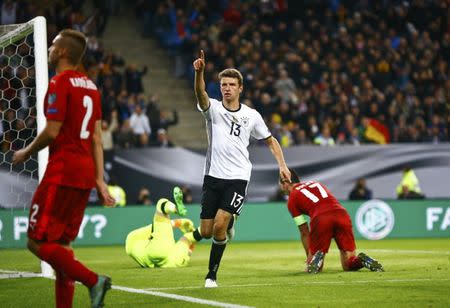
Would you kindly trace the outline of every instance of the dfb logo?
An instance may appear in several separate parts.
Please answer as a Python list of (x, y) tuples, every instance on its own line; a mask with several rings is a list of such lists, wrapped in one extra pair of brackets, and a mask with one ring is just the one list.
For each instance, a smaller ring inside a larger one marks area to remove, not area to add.
[(369, 200), (361, 205), (357, 211), (356, 216), (356, 225), (359, 232), (366, 238), (372, 240), (377, 240), (381, 239), (385, 237), (392, 231), (395, 221), (394, 213), (388, 204), (383, 201), (379, 200)]
[(445, 209), (441, 207), (431, 207), (426, 209), (427, 229), (428, 231), (432, 231), (434, 229), (438, 226), (441, 231), (443, 231), (447, 230), (450, 225), (450, 206), (446, 209)]

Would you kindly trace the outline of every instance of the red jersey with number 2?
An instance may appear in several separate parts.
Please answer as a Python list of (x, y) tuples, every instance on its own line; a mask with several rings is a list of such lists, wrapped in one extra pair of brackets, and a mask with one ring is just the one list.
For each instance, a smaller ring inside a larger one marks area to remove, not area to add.
[(305, 213), (312, 219), (323, 213), (333, 210), (340, 209), (344, 209), (336, 198), (332, 194), (327, 187), (316, 181), (309, 181), (305, 182), (301, 182), (294, 186), (289, 196), (288, 204), (288, 208), (293, 218)]
[(85, 189), (95, 187), (95, 168), (92, 143), (96, 121), (101, 119), (101, 104), (100, 95), (94, 83), (86, 76), (78, 71), (67, 70), (51, 78), (44, 103), (44, 112), (48, 120), (63, 122), (59, 133), (55, 140), (49, 145), (49, 158), (47, 168), (43, 180), (48, 183)]

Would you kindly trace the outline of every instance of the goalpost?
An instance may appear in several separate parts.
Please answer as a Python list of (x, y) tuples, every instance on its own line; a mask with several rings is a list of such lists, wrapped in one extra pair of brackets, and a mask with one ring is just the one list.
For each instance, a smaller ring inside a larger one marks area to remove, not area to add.
[[(48, 84), (47, 36), (46, 21), (44, 17), (39, 16), (23, 24), (7, 25), (0, 26), (1, 69), (0, 84), (1, 89), (0, 106), (0, 159), (0, 170), (2, 178), (9, 187), (9, 191), (5, 192), (5, 186), (0, 193), (7, 197), (0, 200), (0, 204), (12, 210), (16, 208), (24, 209), (30, 206), (32, 193), (43, 176), (45, 171), (48, 159), (48, 148), (40, 151), (36, 157), (32, 157), (24, 163), (17, 166), (12, 166), (12, 156), (13, 152), (29, 144), (36, 135), (43, 130), (46, 124), (46, 119), (44, 115), (44, 100)], [(53, 276), (53, 270), (49, 264), (41, 261), (41, 272), (43, 276)]]

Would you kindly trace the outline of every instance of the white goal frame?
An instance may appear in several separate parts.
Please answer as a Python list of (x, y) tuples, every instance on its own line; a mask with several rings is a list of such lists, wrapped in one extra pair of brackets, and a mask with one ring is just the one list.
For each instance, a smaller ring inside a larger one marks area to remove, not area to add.
[[(44, 114), (44, 100), (48, 85), (48, 63), (47, 34), (46, 21), (45, 17), (39, 16), (30, 21), (33, 25), (34, 30), (33, 35), (34, 40), (35, 64), (36, 103), (37, 133), (38, 134), (46, 127), (46, 118)], [(38, 152), (38, 173), (39, 183), (42, 179), (46, 169), (49, 153), (48, 147)], [(53, 268), (47, 263), (41, 260), (41, 274), (46, 277), (52, 276), (54, 275)]]
[[(33, 23), (34, 31), (33, 35), (34, 37), (35, 65), (36, 101), (37, 125), (37, 135), (46, 127), (46, 119), (44, 113), (44, 100), (48, 85), (48, 71), (47, 40), (46, 17), (39, 16), (31, 20), (30, 23)], [(47, 147), (38, 153), (38, 171), (39, 183), (44, 175), (47, 164), (49, 152), (48, 151), (48, 147)]]
[[(48, 85), (48, 60), (47, 37), (46, 18), (41, 16), (39, 16), (29, 21), (33, 24), (34, 30), (33, 35), (34, 41), (35, 63), (35, 73), (36, 95), (36, 106), (37, 128), (37, 135), (46, 127), (46, 118), (44, 114), (44, 100)], [(49, 153), (48, 147), (38, 152), (38, 177), (40, 182), (44, 175), (47, 165)], [(47, 263), (41, 260), (41, 274), (46, 277), (53, 276), (54, 272), (52, 267)]]
[[(39, 16), (25, 23), (17, 25), (16, 28), (3, 35), (1, 41), (2, 45), (8, 41), (14, 40), (18, 40), (28, 35), (32, 32), (33, 34), (34, 48), (34, 58), (36, 97), (36, 109), (37, 135), (46, 127), (46, 118), (44, 114), (44, 100), (48, 85), (48, 66), (47, 33), (46, 20), (44, 16)], [(47, 165), (49, 152), (48, 147), (38, 152), (38, 180), (41, 181), (44, 175)], [(41, 275), (47, 277), (53, 276), (53, 268), (47, 263), (41, 260)]]
[[(47, 37), (46, 20), (44, 16), (39, 16), (25, 23), (14, 25), (4, 25), (15, 27), (15, 28), (2, 36), (0, 41), (0, 45), (3, 46), (9, 41), (22, 39), (33, 32), (34, 46), (35, 74), (36, 100), (37, 134), (38, 134), (46, 127), (46, 119), (44, 113), (44, 100), (48, 85), (48, 74)], [(38, 152), (38, 178), (40, 182), (45, 172), (48, 160), (48, 147)]]

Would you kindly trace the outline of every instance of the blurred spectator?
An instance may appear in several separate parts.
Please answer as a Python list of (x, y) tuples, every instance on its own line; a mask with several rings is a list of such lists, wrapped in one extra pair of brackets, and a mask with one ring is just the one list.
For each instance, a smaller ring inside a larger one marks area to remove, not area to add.
[(183, 194), (183, 200), (184, 204), (191, 204), (193, 201), (192, 192), (189, 186), (183, 185), (181, 187)]
[(141, 107), (138, 103), (135, 107), (134, 111), (130, 118), (130, 127), (134, 135), (136, 140), (136, 144), (139, 146), (144, 146), (148, 145), (149, 139), (151, 132), (150, 123), (148, 118), (146, 114), (144, 114)]
[(326, 125), (324, 125), (320, 134), (315, 138), (314, 139), (314, 144), (320, 145), (323, 146), (334, 146), (335, 144), (335, 142), (331, 135), (330, 130), (330, 128)]
[(18, 6), (16, 2), (17, 1), (9, 0), (4, 0), (3, 4), (1, 6), (1, 23), (2, 25), (11, 24), (16, 24), (17, 22), (17, 12)]
[[(171, 26), (171, 22), (170, 18), (168, 14), (168, 8), (166, 4), (164, 3), (159, 3), (155, 12), (152, 17), (146, 17), (150, 19), (152, 19), (152, 24), (151, 28), (153, 29), (155, 35), (162, 41), (163, 41), (166, 34), (167, 33), (168, 33)], [(150, 14), (151, 16), (151, 12), (147, 12)]]
[(113, 169), (114, 163), (114, 152), (115, 148), (114, 139), (114, 135), (118, 128), (118, 118), (117, 111), (114, 110), (111, 114), (110, 124), (106, 119), (102, 119), (102, 142), (104, 154), (104, 160), (105, 172), (109, 172)]
[(419, 184), (419, 181), (411, 167), (406, 167), (403, 171), (402, 179), (396, 190), (398, 199), (424, 199), (425, 195), (421, 191)]
[(150, 198), (150, 192), (148, 188), (142, 187), (139, 192), (138, 197), (136, 203), (138, 205), (152, 205), (153, 202), (152, 201)]
[[(159, 125), (160, 118), (161, 114), (161, 111), (159, 105), (159, 96), (155, 94), (151, 95), (146, 105), (146, 114), (150, 121), (151, 126), (151, 130), (154, 132), (158, 130), (160, 126)], [(152, 139), (156, 139), (156, 136), (153, 134), (151, 135)], [(144, 97), (141, 96), (141, 99), (144, 100)]]
[(319, 133), (319, 126), (318, 126), (316, 118), (314, 116), (310, 115), (308, 118), (307, 133), (308, 137), (312, 140), (313, 140), (315, 136)]
[(112, 151), (114, 148), (113, 134), (115, 133), (118, 127), (118, 118), (117, 111), (113, 111), (111, 114), (111, 120), (109, 124), (107, 120), (102, 120), (102, 138), (103, 150), (106, 151)]
[(165, 110), (161, 110), (159, 113), (159, 117), (157, 120), (157, 127), (160, 128), (164, 129), (167, 131), (169, 127), (174, 125), (178, 124), (179, 119), (178, 118), (178, 112), (174, 109), (172, 112), (172, 117), (170, 118), (167, 111)]
[(372, 190), (369, 189), (366, 184), (366, 180), (364, 178), (360, 178), (356, 181), (355, 185), (351, 191), (349, 195), (349, 200), (367, 200), (372, 199)]
[(445, 132), (446, 128), (444, 122), (440, 116), (438, 115), (433, 115), (429, 126), (428, 129), (427, 138), (426, 136), (427, 141), (431, 142), (436, 144), (439, 143), (445, 142)]
[(293, 80), (288, 76), (288, 72), (286, 70), (282, 69), (280, 72), (280, 76), (278, 80), (275, 82), (275, 86), (274, 87), (278, 94), (284, 102), (291, 102), (295, 103), (297, 102), (297, 98), (295, 94), (296, 88), (296, 86)]
[(123, 121), (122, 125), (117, 133), (117, 141), (118, 145), (122, 148), (129, 148), (133, 146), (134, 144), (134, 135), (132, 130), (130, 126), (130, 120), (128, 119), (124, 121)]
[(289, 127), (290, 126), (286, 124), (281, 127), (281, 130), (279, 136), (279, 142), (282, 148), (283, 147), (289, 147), (293, 145), (294, 144), (294, 140), (293, 136)]
[(361, 141), (360, 138), (359, 133), (359, 129), (355, 126), (355, 122), (354, 117), (352, 114), (347, 114), (345, 117), (345, 121), (343, 125), (340, 129), (337, 138), (337, 144), (346, 144), (359, 145)]
[(170, 140), (166, 130), (162, 128), (159, 128), (157, 132), (156, 140), (151, 143), (150, 146), (165, 147), (173, 147), (174, 145)]
[(147, 68), (146, 66), (140, 70), (138, 70), (136, 64), (131, 64), (126, 68), (125, 73), (125, 87), (126, 91), (130, 94), (139, 94), (144, 92), (143, 87), (142, 78), (147, 72)]
[(312, 144), (311, 140), (308, 138), (306, 133), (304, 129), (297, 129), (294, 136), (295, 144), (300, 145), (307, 145)]

